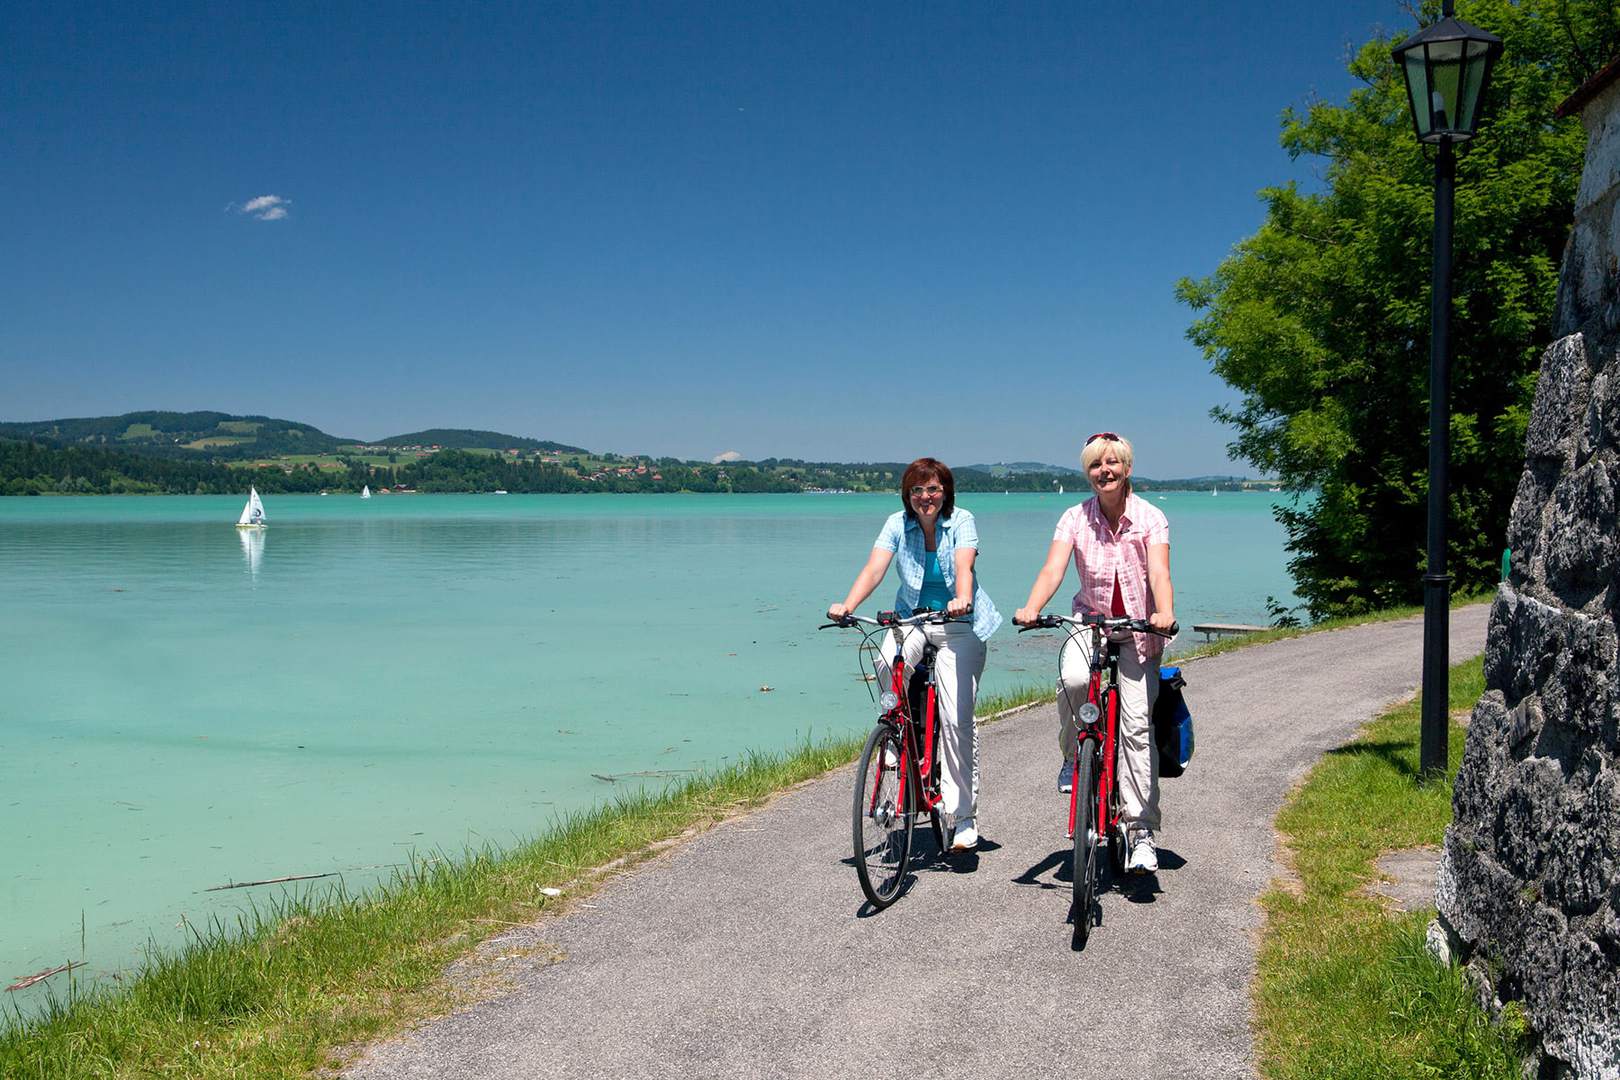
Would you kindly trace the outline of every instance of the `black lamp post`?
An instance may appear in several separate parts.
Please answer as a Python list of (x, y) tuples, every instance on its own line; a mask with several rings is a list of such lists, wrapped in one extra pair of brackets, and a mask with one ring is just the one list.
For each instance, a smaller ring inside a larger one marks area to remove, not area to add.
[(1392, 51), (1405, 76), (1415, 130), (1420, 142), (1437, 144), (1433, 238), (1430, 381), (1430, 421), (1427, 555), (1424, 585), (1424, 620), (1420, 765), (1422, 773), (1444, 772), (1448, 764), (1449, 575), (1447, 571), (1446, 534), (1449, 444), (1449, 326), (1452, 282), (1451, 261), (1455, 167), (1453, 145), (1473, 137), (1492, 66), (1502, 50), (1501, 39), (1454, 18), (1452, 0), (1444, 0), (1442, 20), (1407, 39)]

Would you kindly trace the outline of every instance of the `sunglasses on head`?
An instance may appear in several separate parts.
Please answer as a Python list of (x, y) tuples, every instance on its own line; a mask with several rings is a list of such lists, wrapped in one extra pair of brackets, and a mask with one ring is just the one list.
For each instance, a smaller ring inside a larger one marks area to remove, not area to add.
[(1093, 441), (1100, 439), (1104, 439), (1110, 441), (1120, 441), (1120, 437), (1115, 433), (1108, 431), (1091, 434), (1085, 441), (1084, 445), (1088, 445)]

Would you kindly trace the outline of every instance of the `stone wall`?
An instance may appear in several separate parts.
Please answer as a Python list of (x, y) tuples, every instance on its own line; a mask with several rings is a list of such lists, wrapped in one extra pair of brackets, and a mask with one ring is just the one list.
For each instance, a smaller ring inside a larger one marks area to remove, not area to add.
[(1438, 878), (1439, 927), (1490, 1007), (1517, 1000), (1538, 1037), (1536, 1076), (1620, 1079), (1620, 644), (1620, 534), (1616, 490), (1620, 475), (1620, 91), (1618, 82), (1587, 103), (1582, 114), (1590, 140), (1575, 224), (1561, 274), (1555, 343), (1545, 352), (1525, 449), (1526, 461), (1508, 527), (1513, 570), (1493, 606), (1486, 655), (1486, 693), (1473, 711)]

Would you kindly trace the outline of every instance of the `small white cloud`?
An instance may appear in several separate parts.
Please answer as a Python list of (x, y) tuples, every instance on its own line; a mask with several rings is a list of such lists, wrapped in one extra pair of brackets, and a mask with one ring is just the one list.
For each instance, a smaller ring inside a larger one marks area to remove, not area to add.
[(236, 208), (238, 212), (262, 221), (275, 221), (287, 218), (291, 200), (274, 194), (253, 197)]
[(717, 455), (712, 459), (712, 463), (717, 464), (742, 460), (742, 454), (735, 450), (727, 450)]

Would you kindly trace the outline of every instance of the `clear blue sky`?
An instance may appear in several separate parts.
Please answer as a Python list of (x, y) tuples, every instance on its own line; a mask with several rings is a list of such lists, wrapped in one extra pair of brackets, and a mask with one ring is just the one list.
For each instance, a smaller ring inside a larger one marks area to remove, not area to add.
[(0, 420), (28, 420), (162, 408), (257, 413), (305, 421), (337, 435), (371, 438), (432, 426), (487, 428), (603, 449), (705, 458), (733, 448), (747, 457), (1075, 461), (1080, 437), (1105, 426), (1133, 437), (1144, 476), (1234, 471), (1208, 407), (1232, 396), (1182, 334), (1191, 316), (1172, 296), (1179, 276), (1205, 274), (1263, 219), (1258, 188), (1315, 171), (1289, 162), (1276, 143), (1282, 108), (1349, 92), (1345, 56), (1374, 32), (1413, 29), (1396, 0), (1193, 3), (749, 3), (129, 5), (7, 3), (0, 21)]

